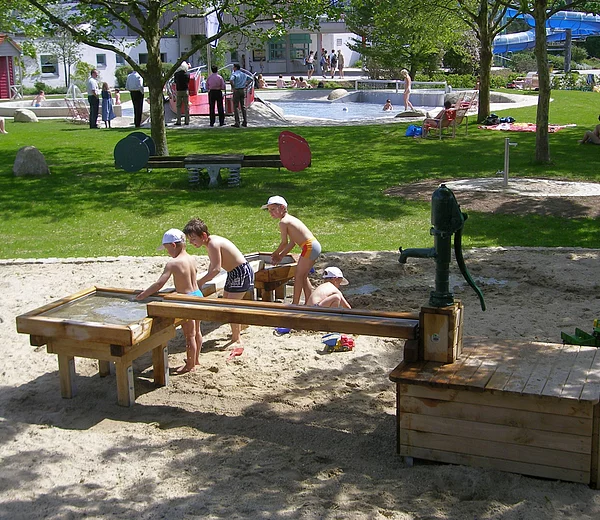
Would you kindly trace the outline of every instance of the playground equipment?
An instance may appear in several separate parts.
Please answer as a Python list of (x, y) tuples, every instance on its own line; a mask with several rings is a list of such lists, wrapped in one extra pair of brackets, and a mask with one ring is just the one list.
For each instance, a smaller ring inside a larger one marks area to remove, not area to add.
[(279, 168), (283, 167), (290, 171), (297, 172), (305, 169), (311, 165), (311, 151), (307, 141), (300, 136), (288, 131), (282, 131), (279, 136), (279, 155), (212, 154), (193, 154), (185, 156), (156, 156), (155, 144), (151, 137), (141, 132), (133, 132), (116, 144), (114, 151), (115, 167), (130, 172), (135, 172), (145, 168), (185, 168), (188, 172), (189, 182), (196, 186), (200, 180), (200, 172), (206, 169), (209, 179), (208, 187), (215, 187), (219, 185), (221, 169), (229, 169), (228, 186), (236, 186), (240, 185), (240, 171), (242, 167), (260, 167)]
[(462, 253), (462, 231), (467, 215), (461, 212), (453, 192), (443, 184), (432, 194), (431, 222), (433, 226), (430, 231), (434, 238), (434, 247), (429, 249), (405, 249), (399, 248), (400, 254), (399, 262), (404, 265), (409, 257), (422, 258), (434, 258), (436, 263), (435, 290), (430, 293), (429, 307), (421, 307), (420, 319), (421, 335), (417, 344), (406, 342), (403, 358), (408, 361), (426, 360), (453, 363), (462, 351), (463, 304), (459, 301), (455, 301), (449, 285), (449, 271), (451, 256), (452, 235), (455, 235), (454, 245), (455, 255), (460, 270), (467, 282), (475, 291), (479, 297), (482, 310), (486, 310), (483, 295), (471, 277), (465, 265)]
[[(203, 75), (209, 74), (204, 69), (206, 67), (196, 67), (188, 70), (190, 77), (188, 88), (189, 93), (190, 115), (198, 115), (209, 116), (209, 107), (208, 92), (202, 91)], [(176, 87), (173, 77), (167, 83), (167, 89), (169, 97), (169, 105), (171, 110), (175, 113), (177, 112), (176, 101)], [(225, 113), (228, 115), (233, 115), (233, 92), (226, 92), (223, 97)], [(254, 81), (245, 87), (245, 106), (248, 107), (254, 102)], [(250, 77), (255, 76), (250, 71), (240, 69)], [(231, 65), (223, 68), (231, 68)]]
[(575, 329), (575, 335), (570, 335), (564, 332), (561, 332), (561, 338), (565, 344), (574, 345), (600, 347), (600, 319), (595, 319), (593, 323), (593, 332), (590, 334), (578, 328)]
[(449, 286), (449, 268), (451, 257), (451, 249), (452, 235), (455, 235), (454, 248), (457, 263), (463, 276), (479, 297), (482, 310), (485, 310), (485, 304), (482, 292), (473, 280), (464, 262), (462, 251), (462, 231), (467, 215), (460, 211), (460, 207), (453, 193), (446, 185), (442, 184), (439, 188), (435, 190), (432, 197), (431, 222), (433, 226), (429, 233), (434, 236), (434, 247), (429, 249), (405, 249), (399, 248), (400, 255), (399, 262), (404, 265), (409, 257), (422, 258), (434, 258), (436, 263), (435, 290), (431, 292), (429, 303), (432, 307), (440, 307), (451, 306), (454, 302), (454, 298)]

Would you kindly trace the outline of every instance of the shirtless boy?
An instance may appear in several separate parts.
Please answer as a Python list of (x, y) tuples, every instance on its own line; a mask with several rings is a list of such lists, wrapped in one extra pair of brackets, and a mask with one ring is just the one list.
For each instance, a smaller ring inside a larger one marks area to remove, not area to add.
[[(201, 287), (220, 273), (222, 268), (227, 271), (227, 277), (224, 289), (224, 297), (231, 299), (242, 299), (248, 290), (252, 290), (254, 286), (254, 272), (247, 260), (237, 247), (229, 240), (223, 237), (210, 234), (206, 225), (201, 219), (193, 218), (186, 225), (183, 231), (189, 239), (190, 243), (197, 247), (206, 246), (210, 263), (207, 274), (198, 280), (198, 285)], [(231, 323), (232, 335), (231, 342), (241, 344), (240, 333), (241, 329), (240, 324)]]
[(272, 218), (280, 219), (279, 226), (282, 241), (272, 255), (272, 262), (276, 265), (298, 244), (302, 251), (296, 269), (292, 304), (298, 305), (303, 291), (306, 303), (313, 291), (313, 287), (308, 277), (309, 272), (321, 253), (321, 246), (307, 227), (301, 220), (287, 213), (287, 202), (282, 196), (273, 196), (260, 208), (267, 209)]
[[(136, 296), (136, 300), (141, 300), (159, 291), (166, 283), (172, 274), (176, 292), (196, 296), (203, 296), (197, 283), (197, 277), (195, 261), (186, 251), (185, 236), (181, 230), (171, 229), (164, 233), (162, 244), (158, 249), (165, 249), (171, 258), (167, 263), (162, 274), (156, 282)], [(202, 339), (199, 320), (186, 320), (182, 325), (186, 341), (186, 363), (176, 371), (180, 373), (195, 371), (195, 365), (199, 364), (199, 355), (202, 345)]]
[(314, 290), (306, 303), (310, 306), (331, 307), (341, 307), (351, 309), (350, 305), (344, 297), (338, 287), (348, 285), (348, 280), (344, 278), (342, 271), (336, 267), (327, 267), (323, 274), (323, 279), (328, 280), (320, 285)]

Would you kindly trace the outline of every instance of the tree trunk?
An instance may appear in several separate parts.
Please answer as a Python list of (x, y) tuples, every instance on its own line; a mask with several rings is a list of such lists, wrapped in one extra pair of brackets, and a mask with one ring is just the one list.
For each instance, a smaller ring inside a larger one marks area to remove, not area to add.
[[(549, 114), (550, 92), (550, 78), (547, 55), (547, 40), (545, 30), (536, 30), (535, 37), (535, 51), (537, 67), (539, 90), (536, 120), (536, 138), (535, 161), (541, 163), (550, 163), (549, 138), (548, 128)], [(536, 28), (544, 28), (546, 21), (547, 0), (536, 0), (533, 12)]]
[[(148, 57), (144, 82), (148, 86), (149, 94), (151, 125), (151, 135), (156, 147), (156, 154), (160, 156), (168, 155), (168, 149), (165, 126), (163, 88), (164, 84), (160, 56), (160, 38), (157, 29), (156, 31), (146, 31), (146, 38)], [(158, 28), (158, 22), (155, 27)]]
[(480, 63), (479, 90), (479, 101), (477, 122), (482, 122), (490, 113), (490, 96), (491, 74), (491, 69), (493, 57), (492, 46), (492, 41), (488, 36), (487, 31), (481, 36)]

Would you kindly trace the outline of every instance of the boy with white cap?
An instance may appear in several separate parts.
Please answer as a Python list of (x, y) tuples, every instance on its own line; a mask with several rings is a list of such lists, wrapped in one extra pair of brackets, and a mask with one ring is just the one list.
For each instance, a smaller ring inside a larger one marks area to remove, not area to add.
[(342, 271), (336, 267), (327, 267), (323, 274), (323, 279), (328, 280), (320, 285), (314, 290), (306, 303), (310, 306), (331, 307), (341, 307), (349, 309), (352, 308), (339, 289), (340, 286), (344, 286), (349, 284), (348, 280), (344, 277)]
[(302, 251), (296, 269), (292, 304), (298, 305), (303, 291), (306, 303), (313, 290), (308, 274), (321, 253), (321, 246), (307, 227), (301, 220), (287, 213), (287, 202), (282, 196), (272, 196), (260, 209), (267, 209), (272, 217), (280, 220), (279, 227), (282, 241), (272, 255), (272, 261), (275, 266), (298, 244)]
[[(158, 249), (165, 249), (171, 258), (166, 264), (162, 274), (156, 282), (136, 296), (136, 300), (141, 300), (157, 292), (164, 286), (172, 275), (176, 292), (189, 295), (202, 297), (203, 295), (198, 286), (195, 260), (187, 253), (184, 233), (177, 229), (171, 229), (163, 234), (162, 244)], [(186, 341), (186, 363), (176, 371), (180, 373), (195, 371), (195, 365), (199, 364), (199, 355), (202, 345), (202, 339), (199, 320), (188, 320), (183, 322), (182, 327)]]

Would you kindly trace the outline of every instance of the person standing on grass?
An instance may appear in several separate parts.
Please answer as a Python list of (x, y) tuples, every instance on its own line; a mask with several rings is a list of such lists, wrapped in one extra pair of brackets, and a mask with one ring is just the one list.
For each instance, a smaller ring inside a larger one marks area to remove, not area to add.
[(105, 124), (105, 128), (111, 128), (111, 120), (115, 118), (115, 114), (113, 108), (113, 102), (111, 92), (109, 86), (107, 82), (103, 82), (101, 95), (102, 99), (102, 120)]
[[(193, 218), (186, 225), (183, 230), (190, 243), (197, 247), (206, 246), (210, 263), (207, 274), (197, 281), (200, 288), (219, 274), (222, 268), (227, 272), (227, 278), (225, 283), (223, 297), (230, 299), (243, 299), (246, 293), (254, 289), (254, 271), (240, 250), (229, 239), (216, 235), (211, 235), (205, 223), (200, 218)], [(232, 334), (231, 339), (231, 344), (241, 344), (241, 328), (240, 324), (231, 323)]]
[(99, 113), (100, 99), (100, 90), (97, 79), (98, 77), (98, 72), (96, 69), (92, 69), (89, 77), (86, 83), (87, 95), (90, 109), (89, 120), (89, 125), (90, 129), (99, 128), (97, 121)]
[[(203, 297), (202, 293), (198, 286), (197, 279), (196, 263), (193, 257), (187, 253), (184, 233), (177, 229), (171, 229), (163, 234), (162, 244), (158, 249), (165, 249), (171, 258), (167, 263), (160, 277), (156, 282), (136, 296), (136, 300), (142, 300), (152, 295), (160, 290), (172, 276), (176, 292), (193, 296)], [(191, 320), (183, 321), (182, 326), (186, 341), (186, 363), (176, 371), (180, 374), (193, 371), (199, 363), (199, 356), (202, 346), (202, 339), (200, 327), (200, 320)]]
[(144, 96), (144, 92), (143, 79), (137, 71), (133, 70), (127, 76), (125, 88), (130, 91), (131, 99), (134, 111), (134, 126), (137, 128), (141, 126), (141, 122), (143, 110)]
[(247, 85), (253, 81), (252, 78), (240, 70), (240, 65), (236, 63), (233, 66), (233, 72), (230, 78), (230, 82), (233, 90), (233, 102), (235, 123), (231, 126), (240, 128), (240, 110), (241, 111), (243, 120), (241, 126), (246, 127), (247, 125), (247, 112), (245, 104), (245, 90)]
[(185, 115), (185, 126), (189, 125), (190, 120), (189, 99), (189, 89), (190, 75), (188, 72), (189, 67), (187, 63), (183, 62), (175, 73), (174, 75), (174, 79), (176, 87), (176, 110), (177, 118), (175, 126), (181, 126), (181, 121), (182, 111)]
[(213, 127), (216, 121), (215, 110), (215, 105), (217, 109), (219, 120), (219, 126), (224, 126), (225, 122), (225, 118), (223, 102), (223, 92), (226, 88), (224, 80), (222, 76), (218, 74), (218, 69), (216, 65), (212, 65), (211, 68), (212, 73), (208, 78), (206, 82), (206, 87), (208, 91), (209, 107), (209, 112), (210, 126)]
[(298, 305), (303, 291), (305, 302), (308, 301), (313, 291), (313, 287), (308, 277), (310, 271), (321, 253), (321, 246), (306, 225), (299, 219), (287, 213), (287, 202), (282, 196), (272, 196), (260, 209), (267, 209), (272, 218), (279, 219), (279, 227), (281, 238), (280, 244), (272, 254), (272, 263), (276, 265), (298, 244), (302, 251), (297, 265), (294, 282), (293, 304)]

